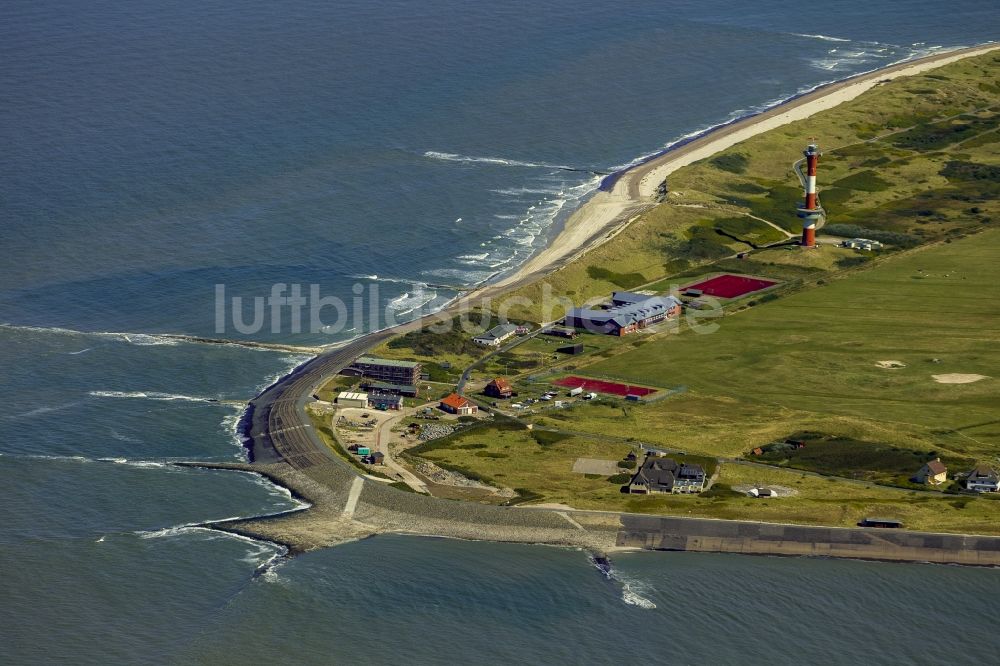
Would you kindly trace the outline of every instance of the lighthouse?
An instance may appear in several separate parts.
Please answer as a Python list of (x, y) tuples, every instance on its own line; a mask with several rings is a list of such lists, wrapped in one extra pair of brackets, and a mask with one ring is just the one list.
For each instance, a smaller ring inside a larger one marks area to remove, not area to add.
[(816, 188), (816, 177), (818, 160), (820, 153), (817, 144), (810, 144), (804, 152), (806, 167), (806, 174), (803, 178), (800, 169), (799, 173), (804, 186), (805, 194), (804, 204), (797, 209), (798, 216), (803, 219), (803, 227), (801, 243), (802, 247), (815, 247), (815, 234), (817, 223), (821, 224), (826, 212), (818, 204)]

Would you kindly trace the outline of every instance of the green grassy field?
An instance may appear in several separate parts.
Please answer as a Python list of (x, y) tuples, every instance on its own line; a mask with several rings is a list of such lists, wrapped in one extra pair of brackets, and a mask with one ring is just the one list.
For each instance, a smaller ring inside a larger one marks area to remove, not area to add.
[[(870, 440), (906, 443), (921, 450), (945, 450), (959, 457), (995, 458), (1000, 451), (1000, 383), (995, 376), (1000, 365), (1000, 261), (1000, 230), (990, 230), (967, 238), (880, 260), (877, 266), (721, 319), (717, 332), (701, 335), (690, 333), (660, 339), (589, 366), (584, 371), (626, 377), (638, 383), (682, 384), (703, 400), (733, 401), (737, 405), (718, 418), (725, 423), (734, 412), (769, 421), (766, 430), (758, 434), (740, 428), (728, 436), (719, 433), (715, 450), (730, 454), (761, 444), (764, 437), (784, 436), (828, 420), (821, 432)], [(932, 376), (951, 373), (980, 374), (990, 378), (967, 384), (939, 384)], [(876, 364), (890, 360), (902, 362), (906, 367), (885, 370)], [(706, 408), (700, 416), (712, 421), (712, 409)], [(677, 448), (686, 448), (683, 437), (678, 437)], [(685, 413), (684, 399), (678, 401), (679, 412)]]

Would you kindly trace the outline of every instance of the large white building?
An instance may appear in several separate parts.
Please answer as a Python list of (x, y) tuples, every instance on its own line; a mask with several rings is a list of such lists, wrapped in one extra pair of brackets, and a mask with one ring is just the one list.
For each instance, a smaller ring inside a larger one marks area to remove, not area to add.
[(368, 393), (346, 392), (342, 392), (337, 395), (336, 403), (338, 406), (343, 408), (348, 407), (360, 408), (364, 409), (368, 408)]

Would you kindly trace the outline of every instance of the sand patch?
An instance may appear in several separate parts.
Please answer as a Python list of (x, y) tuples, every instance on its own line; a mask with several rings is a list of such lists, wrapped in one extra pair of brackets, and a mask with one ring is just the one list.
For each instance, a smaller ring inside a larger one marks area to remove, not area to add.
[(976, 374), (954, 373), (946, 373), (948, 374), (931, 375), (936, 382), (944, 384), (963, 384), (970, 383), (989, 378), (987, 376)]
[(617, 461), (586, 458), (579, 458), (573, 463), (572, 472), (587, 474), (610, 475), (618, 473)]
[(741, 485), (736, 485), (731, 488), (735, 491), (749, 494), (752, 489), (757, 488), (769, 488), (772, 492), (772, 498), (792, 497), (798, 495), (800, 491), (785, 486), (775, 485), (762, 485), (745, 484)]
[(897, 369), (906, 367), (906, 364), (896, 360), (883, 360), (877, 362), (875, 366), (885, 369)]

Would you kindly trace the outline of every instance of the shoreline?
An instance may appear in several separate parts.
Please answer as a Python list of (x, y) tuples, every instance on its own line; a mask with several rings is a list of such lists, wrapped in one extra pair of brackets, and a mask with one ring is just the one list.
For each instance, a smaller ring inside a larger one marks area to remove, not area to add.
[[(667, 174), (751, 137), (848, 101), (886, 80), (919, 73), (968, 57), (1000, 48), (1000, 44), (990, 43), (899, 63), (820, 87), (764, 111), (721, 125), (620, 172), (609, 191), (598, 191), (570, 216), (554, 240), (510, 275), (494, 283), (476, 286), (433, 313), (326, 347), (321, 354), (294, 368), (250, 401), (237, 426), (251, 463), (215, 467), (257, 472), (313, 504), (309, 508), (289, 514), (220, 522), (218, 529), (280, 543), (298, 553), (385, 533), (583, 547), (593, 551), (613, 552), (617, 549), (686, 550), (782, 555), (801, 555), (1000, 566), (1000, 537), (949, 535), (916, 532), (764, 523), (572, 510), (573, 520), (561, 509), (498, 507), (411, 494), (364, 480), (322, 442), (305, 415), (305, 405), (319, 386), (363, 353), (389, 338), (465, 312), (479, 299), (500, 295), (559, 269), (632, 223), (642, 211), (657, 204), (649, 197)], [(845, 543), (841, 535), (852, 535)]]
[[(1000, 48), (1000, 42), (988, 43), (950, 50), (900, 62), (818, 86), (802, 93), (798, 93), (759, 112), (748, 114), (714, 126), (685, 139), (681, 139), (634, 164), (606, 176), (597, 190), (578, 208), (570, 214), (549, 244), (535, 253), (516, 270), (494, 282), (477, 285), (455, 301), (497, 295), (556, 270), (602, 244), (605, 239), (629, 224), (631, 216), (655, 204), (652, 198), (658, 185), (672, 172), (759, 134), (813, 115), (851, 100), (884, 81), (922, 73), (953, 62)], [(604, 186), (610, 179), (611, 187)]]

